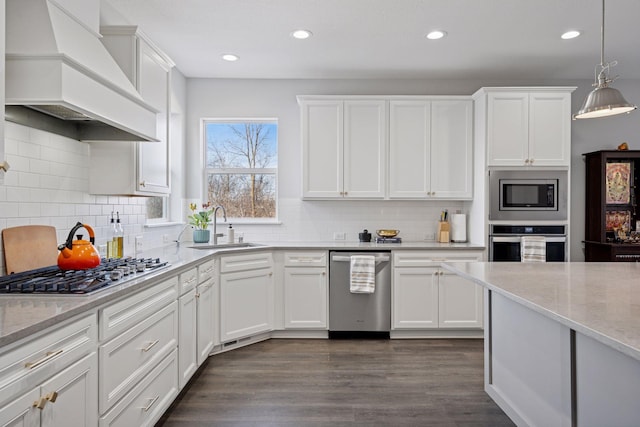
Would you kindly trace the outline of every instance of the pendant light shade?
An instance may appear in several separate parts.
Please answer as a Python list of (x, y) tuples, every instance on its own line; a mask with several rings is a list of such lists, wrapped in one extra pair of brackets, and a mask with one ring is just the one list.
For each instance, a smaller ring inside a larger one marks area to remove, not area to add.
[(627, 102), (621, 93), (616, 89), (608, 85), (614, 80), (609, 78), (608, 73), (610, 67), (616, 65), (616, 61), (609, 63), (604, 63), (604, 48), (605, 0), (602, 0), (601, 52), (601, 62), (596, 68), (596, 82), (593, 84), (596, 88), (588, 94), (581, 108), (577, 113), (573, 115), (573, 119), (585, 119), (610, 116), (629, 112), (636, 109), (636, 106)]

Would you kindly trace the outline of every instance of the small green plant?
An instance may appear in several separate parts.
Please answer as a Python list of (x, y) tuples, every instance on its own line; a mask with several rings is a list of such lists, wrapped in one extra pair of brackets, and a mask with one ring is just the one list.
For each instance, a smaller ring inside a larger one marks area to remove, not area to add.
[(213, 213), (213, 209), (210, 209), (211, 203), (207, 202), (202, 204), (202, 211), (196, 212), (198, 206), (194, 203), (190, 203), (189, 206), (190, 210), (193, 212), (192, 215), (188, 216), (189, 222), (195, 229), (200, 230), (206, 230), (211, 220), (211, 217)]

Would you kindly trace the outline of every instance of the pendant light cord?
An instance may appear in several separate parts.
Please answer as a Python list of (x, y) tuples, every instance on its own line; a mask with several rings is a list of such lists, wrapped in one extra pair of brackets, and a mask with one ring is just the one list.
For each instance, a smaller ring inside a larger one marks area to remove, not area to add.
[(605, 68), (604, 67), (604, 57), (605, 35), (605, 0), (602, 0), (602, 13), (601, 34), (601, 67)]

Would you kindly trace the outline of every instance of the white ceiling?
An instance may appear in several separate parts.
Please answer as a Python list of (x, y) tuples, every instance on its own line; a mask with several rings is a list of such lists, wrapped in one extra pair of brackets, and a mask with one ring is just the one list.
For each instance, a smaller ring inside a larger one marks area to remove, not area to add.
[[(600, 29), (602, 5), (600, 0), (106, 0), (105, 9), (138, 26), (173, 59), (186, 77), (236, 78), (356, 78), (545, 79), (593, 79), (595, 65), (600, 62)], [(640, 78), (640, 0), (608, 0), (606, 7), (606, 31), (605, 60), (619, 60), (612, 73), (623, 78)], [(300, 28), (311, 30), (314, 36), (304, 41), (292, 39), (289, 32)], [(429, 41), (423, 36), (432, 29), (444, 29), (449, 35), (440, 41)], [(579, 29), (583, 34), (574, 40), (560, 40), (560, 34), (569, 29)], [(231, 63), (220, 59), (222, 53), (236, 53), (241, 60)]]

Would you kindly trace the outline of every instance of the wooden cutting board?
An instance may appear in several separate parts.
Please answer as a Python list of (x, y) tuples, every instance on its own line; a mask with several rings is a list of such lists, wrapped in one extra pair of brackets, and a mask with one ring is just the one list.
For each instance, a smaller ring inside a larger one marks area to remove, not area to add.
[(49, 266), (56, 265), (58, 256), (56, 230), (54, 227), (41, 225), (30, 225), (7, 228), (2, 231), (2, 235), (5, 270), (6, 274), (15, 273)]

